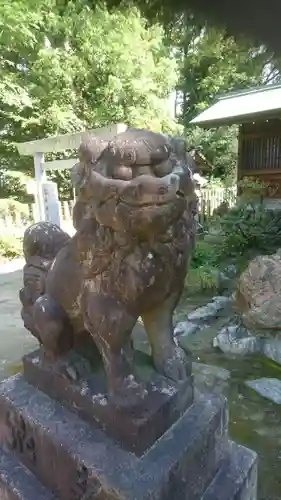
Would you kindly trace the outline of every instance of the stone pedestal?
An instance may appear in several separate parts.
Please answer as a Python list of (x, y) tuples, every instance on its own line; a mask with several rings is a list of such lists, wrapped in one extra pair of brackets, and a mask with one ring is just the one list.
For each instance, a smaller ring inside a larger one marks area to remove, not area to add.
[(196, 394), (193, 398), (192, 379), (188, 384), (178, 387), (157, 376), (147, 383), (148, 395), (143, 407), (134, 415), (112, 408), (108, 402), (102, 373), (91, 374), (88, 364), (76, 353), (69, 361), (70, 370), (65, 371), (61, 363), (52, 370), (44, 364), (39, 351), (24, 358), (24, 373), (10, 378), (0, 384), (0, 498), (4, 500), (219, 500), (256, 500), (257, 456), (249, 450), (228, 440), (227, 402), (211, 395), (207, 398)]

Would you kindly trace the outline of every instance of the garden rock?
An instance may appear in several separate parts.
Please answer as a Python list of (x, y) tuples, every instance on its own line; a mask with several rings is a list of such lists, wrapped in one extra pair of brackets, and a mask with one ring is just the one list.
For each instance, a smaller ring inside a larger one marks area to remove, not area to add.
[(177, 324), (174, 330), (174, 333), (175, 337), (182, 335), (188, 336), (189, 335), (196, 333), (200, 327), (198, 324), (187, 321), (183, 322), (181, 322)]
[[(274, 361), (279, 364), (281, 364), (281, 339), (277, 337), (275, 338), (268, 338), (264, 341), (263, 350), (263, 354), (268, 358)], [(281, 336), (280, 334), (279, 332), (279, 336)]]
[(281, 365), (281, 338), (266, 336), (261, 337), (249, 331), (242, 325), (229, 325), (231, 326), (224, 327), (214, 339), (213, 342), (213, 347), (218, 348), (225, 353), (236, 355), (249, 355), (254, 354), (259, 355), (263, 355)]
[(214, 298), (211, 302), (206, 305), (199, 308), (191, 312), (188, 316), (188, 320), (191, 322), (198, 323), (205, 322), (218, 316), (218, 315), (227, 305), (231, 303), (231, 299), (227, 297), (223, 296), (214, 297)]
[(233, 279), (237, 277), (238, 272), (237, 268), (235, 264), (230, 264), (225, 268), (224, 273), (228, 278)]
[(280, 253), (268, 256), (259, 256), (253, 260), (239, 278), (236, 295), (236, 303), (237, 309), (241, 315), (242, 320), (245, 325), (252, 330), (260, 331), (281, 330), (281, 257)]
[(259, 338), (253, 335), (249, 332), (242, 326), (238, 325), (231, 325), (226, 327), (222, 328), (218, 335), (213, 339), (213, 347), (218, 348), (224, 353), (244, 355), (249, 354), (263, 354), (263, 341)]
[(192, 371), (194, 378), (195, 387), (200, 393), (207, 392), (213, 392), (219, 395), (226, 394), (228, 386), (228, 382), (230, 378), (230, 372), (223, 368), (216, 366), (193, 362), (192, 365)]
[(256, 380), (246, 381), (245, 384), (249, 387), (254, 390), (260, 395), (272, 401), (277, 404), (281, 404), (281, 381), (277, 379), (273, 378), (261, 378)]

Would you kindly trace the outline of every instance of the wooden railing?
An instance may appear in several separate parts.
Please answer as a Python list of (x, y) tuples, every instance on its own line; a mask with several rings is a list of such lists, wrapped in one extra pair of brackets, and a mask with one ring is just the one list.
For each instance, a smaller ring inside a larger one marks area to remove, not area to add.
[(230, 208), (236, 204), (237, 191), (236, 187), (224, 188), (215, 187), (213, 188), (203, 188), (197, 192), (199, 199), (199, 220), (202, 224), (212, 216), (214, 212), (222, 203), (227, 202)]

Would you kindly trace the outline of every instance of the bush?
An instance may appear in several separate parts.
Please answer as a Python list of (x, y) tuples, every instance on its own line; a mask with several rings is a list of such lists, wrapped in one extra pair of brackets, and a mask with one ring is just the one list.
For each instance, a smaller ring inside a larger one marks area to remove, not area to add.
[(14, 218), (18, 217), (19, 218), (20, 218), (22, 222), (30, 222), (30, 217), (29, 208), (27, 204), (25, 204), (21, 203), (16, 200), (9, 198), (5, 198), (7, 199), (0, 199), (0, 217), (5, 217), (6, 215), (10, 215)]
[(185, 285), (185, 291), (190, 294), (194, 294), (212, 292), (216, 292), (218, 289), (218, 269), (215, 267), (205, 264), (197, 268), (190, 267), (186, 278)]
[(236, 207), (230, 209), (228, 213), (220, 219), (221, 237), (221, 254), (222, 258), (239, 256), (248, 253), (262, 254), (275, 252), (281, 245), (281, 213), (274, 211), (265, 209), (264, 204), (260, 203), (252, 205), (242, 203)]
[(192, 255), (191, 268), (197, 269), (205, 265), (216, 266), (218, 262), (218, 259), (216, 246), (212, 245), (203, 239), (197, 239), (197, 243)]
[(202, 239), (198, 239), (196, 247), (193, 252), (189, 270), (186, 278), (185, 287), (186, 292), (190, 294), (209, 292), (217, 290), (218, 284), (218, 258), (215, 246)]
[(235, 207), (231, 208), (222, 216), (216, 215), (210, 220), (209, 229), (209, 234), (205, 236), (203, 240), (198, 239), (196, 248), (193, 253), (189, 271), (186, 281), (186, 288), (189, 292), (197, 293), (217, 290), (219, 285), (218, 278), (220, 271), (224, 272), (227, 266), (231, 263), (235, 264), (237, 271), (243, 271), (253, 257), (257, 255), (275, 253), (281, 246), (281, 212), (266, 209), (264, 199), (268, 194), (268, 185), (246, 178), (241, 185), (243, 193)]
[(23, 239), (12, 236), (0, 236), (0, 257), (7, 259), (11, 259), (22, 256), (22, 240)]

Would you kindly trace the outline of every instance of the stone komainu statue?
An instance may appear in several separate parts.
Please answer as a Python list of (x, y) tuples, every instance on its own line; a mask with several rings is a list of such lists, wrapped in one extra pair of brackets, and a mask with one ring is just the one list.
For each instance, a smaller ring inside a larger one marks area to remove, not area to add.
[[(50, 361), (60, 358), (75, 345), (75, 341), (86, 331), (101, 353), (108, 380), (108, 393), (115, 405), (124, 406), (137, 404), (143, 397), (145, 390), (135, 375), (129, 348), (131, 332), (138, 318), (142, 319), (151, 344), (154, 364), (157, 371), (175, 381), (185, 380), (190, 375), (190, 364), (183, 352), (174, 342), (172, 316), (181, 295), (191, 252), (195, 239), (195, 224), (194, 217), (196, 202), (192, 172), (188, 165), (184, 142), (142, 129), (129, 129), (106, 144), (93, 137), (82, 144), (79, 151), (79, 162), (73, 169), (73, 179), (79, 189), (78, 197), (73, 216), (77, 232), (71, 239), (57, 227), (44, 223), (35, 224), (25, 233), (24, 244), (27, 263), (24, 272), (24, 287), (20, 294), (23, 306), (22, 313), (26, 326), (43, 346), (46, 359)], [(33, 275), (29, 277), (34, 266), (37, 270)], [(34, 259), (41, 263), (36, 267), (33, 263)]]

